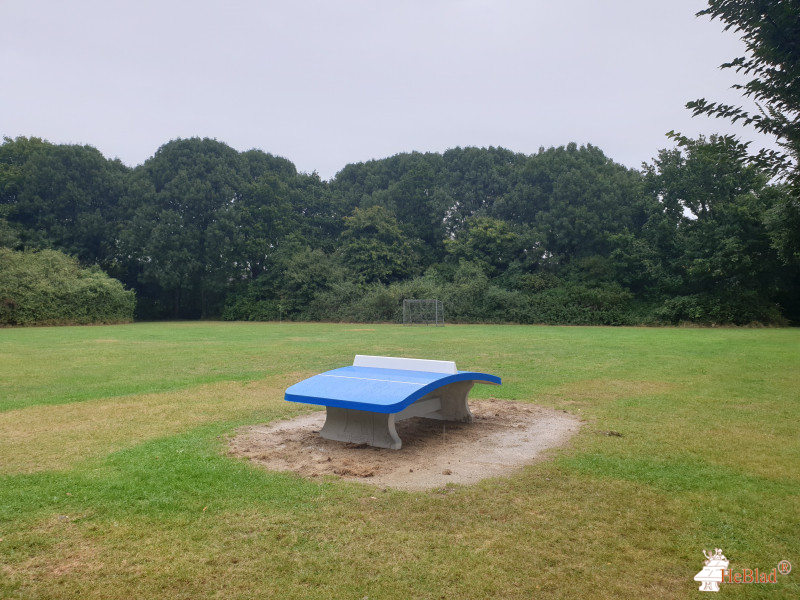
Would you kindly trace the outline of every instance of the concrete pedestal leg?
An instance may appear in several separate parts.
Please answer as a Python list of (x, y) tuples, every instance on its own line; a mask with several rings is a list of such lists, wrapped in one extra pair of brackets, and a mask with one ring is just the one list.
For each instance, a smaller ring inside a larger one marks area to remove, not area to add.
[(372, 446), (397, 450), (402, 447), (402, 443), (396, 432), (394, 414), (377, 413), (334, 407), (326, 407), (326, 421), (320, 433), (323, 438), (338, 441), (356, 443), (356, 444), (365, 443)]
[(441, 399), (441, 408), (437, 412), (425, 416), (428, 418), (450, 421), (465, 422), (473, 422), (474, 418), (468, 406), (468, 394), (474, 385), (475, 381), (463, 381), (446, 385), (434, 391), (433, 394)]

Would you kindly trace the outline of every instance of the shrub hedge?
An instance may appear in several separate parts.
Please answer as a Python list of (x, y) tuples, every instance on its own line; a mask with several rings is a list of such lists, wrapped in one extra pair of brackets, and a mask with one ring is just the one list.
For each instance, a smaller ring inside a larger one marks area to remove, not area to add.
[(133, 321), (136, 298), (134, 291), (125, 289), (119, 281), (111, 278), (98, 267), (82, 268), (77, 260), (60, 252), (51, 250), (35, 251), (15, 251), (0, 247), (0, 325), (19, 326), (40, 325), (122, 323)]

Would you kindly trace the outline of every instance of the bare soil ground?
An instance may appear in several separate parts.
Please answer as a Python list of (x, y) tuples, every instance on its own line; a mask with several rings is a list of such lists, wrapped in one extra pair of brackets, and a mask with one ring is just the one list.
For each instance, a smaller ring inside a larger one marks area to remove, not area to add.
[(306, 477), (337, 475), (345, 479), (386, 487), (409, 490), (424, 490), (443, 486), (449, 483), (472, 484), (484, 478), (508, 475), (524, 465), (543, 458), (546, 450), (563, 445), (580, 427), (580, 419), (568, 413), (521, 403), (492, 399), (470, 402), (470, 408), (475, 418), (474, 423), (457, 423), (415, 418), (398, 422), (396, 428), (404, 446), (398, 451), (326, 440), (318, 435), (326, 416), (322, 411), (267, 425), (241, 428), (230, 442), (230, 455), (246, 458), (270, 470), (292, 471)]

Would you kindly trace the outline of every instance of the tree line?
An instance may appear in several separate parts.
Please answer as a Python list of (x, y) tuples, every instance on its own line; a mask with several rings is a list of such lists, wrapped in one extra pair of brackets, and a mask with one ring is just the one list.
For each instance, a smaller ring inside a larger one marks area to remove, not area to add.
[(104, 272), (135, 292), (139, 319), (326, 320), (397, 321), (403, 298), (435, 297), (444, 301), (448, 321), (593, 324), (704, 323), (787, 323), (800, 321), (800, 264), (795, 197), (791, 185), (771, 183), (768, 171), (748, 161), (747, 148), (727, 136), (692, 139), (682, 138), (678, 147), (662, 150), (640, 169), (629, 169), (613, 161), (595, 146), (570, 144), (527, 155), (500, 148), (454, 148), (442, 153), (408, 153), (346, 166), (329, 181), (298, 171), (289, 160), (258, 150), (239, 152), (217, 140), (196, 138), (171, 140), (140, 166), (130, 168), (89, 146), (52, 144), (37, 138), (5, 138), (0, 148), (0, 246), (16, 252), (59, 251)]

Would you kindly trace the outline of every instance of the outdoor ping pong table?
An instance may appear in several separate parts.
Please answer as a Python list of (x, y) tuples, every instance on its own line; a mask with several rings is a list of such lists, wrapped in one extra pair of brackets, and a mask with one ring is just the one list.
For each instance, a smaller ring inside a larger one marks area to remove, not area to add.
[(475, 383), (501, 385), (501, 378), (490, 374), (457, 370), (454, 361), (444, 361), (356, 355), (353, 366), (342, 367), (311, 377), (288, 388), (284, 396), (287, 401), (326, 406), (326, 422), (320, 433), (326, 439), (400, 450), (402, 443), (395, 430), (395, 422), (415, 416), (448, 421), (472, 422), (473, 418), (468, 406), (468, 394)]

